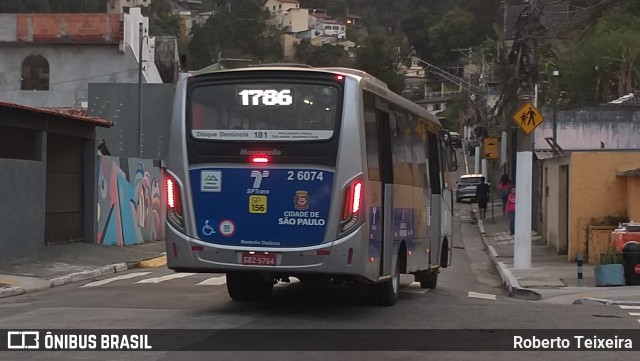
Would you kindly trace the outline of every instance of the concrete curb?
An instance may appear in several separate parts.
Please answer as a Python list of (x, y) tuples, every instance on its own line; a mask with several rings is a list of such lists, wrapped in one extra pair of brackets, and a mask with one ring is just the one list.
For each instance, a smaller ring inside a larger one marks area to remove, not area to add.
[[(489, 253), (491, 259), (496, 267), (503, 282), (503, 285), (510, 297), (525, 300), (538, 301), (542, 299), (542, 297), (539, 293), (527, 288), (522, 288), (517, 280), (509, 270), (506, 265), (498, 260), (498, 255), (495, 249), (486, 238), (484, 228), (481, 220), (478, 220), (478, 228), (480, 232), (480, 237)], [(475, 211), (472, 208), (472, 219)]]
[(579, 298), (581, 299), (577, 299), (572, 303), (575, 304), (589, 304), (594, 305), (592, 304), (614, 305), (640, 306), (640, 301), (619, 301), (603, 299), (591, 298)]
[(123, 263), (113, 264), (101, 267), (96, 269), (72, 273), (64, 276), (54, 278), (50, 280), (51, 284), (50, 288), (62, 285), (76, 282), (104, 275), (118, 272), (123, 271), (128, 269), (127, 263)]
[[(94, 278), (104, 275), (121, 272), (139, 267), (139, 265), (148, 260), (141, 260), (137, 261), (125, 262), (107, 265), (95, 269), (72, 273), (62, 276), (53, 278), (44, 283), (49, 285), (32, 289), (28, 292), (23, 287), (15, 286), (0, 288), (0, 298), (15, 296), (44, 289), (68, 284)], [(165, 265), (166, 263), (166, 253), (163, 252), (162, 256), (150, 259), (153, 260), (165, 258)]]
[(6, 287), (0, 288), (0, 298), (8, 297), (13, 296), (20, 295), (26, 293), (26, 291), (24, 288), (20, 287), (12, 286), (8, 286), (10, 287)]
[(167, 260), (166, 253), (165, 254), (159, 257), (154, 258), (138, 262), (137, 267), (140, 268), (157, 268), (165, 266), (167, 264)]

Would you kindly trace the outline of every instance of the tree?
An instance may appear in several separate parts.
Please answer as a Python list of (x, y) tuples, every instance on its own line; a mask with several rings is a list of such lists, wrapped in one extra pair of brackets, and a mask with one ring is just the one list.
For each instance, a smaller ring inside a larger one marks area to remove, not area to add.
[(194, 26), (192, 30), (192, 38), (188, 47), (190, 62), (194, 68), (201, 68), (209, 65), (217, 61), (219, 55), (225, 58), (244, 58), (251, 59), (257, 62), (271, 62), (281, 58), (282, 51), (277, 39), (278, 34), (274, 31), (267, 29), (265, 22), (267, 15), (262, 8), (262, 0), (235, 0), (230, 11), (221, 11), (210, 17), (202, 27)]
[(400, 94), (404, 88), (404, 77), (398, 73), (398, 66), (400, 59), (397, 47), (388, 41), (387, 37), (380, 35), (371, 35), (361, 43), (356, 56), (356, 66), (360, 69), (369, 73), (387, 84), (390, 90)]
[(326, 67), (345, 66), (348, 62), (346, 53), (342, 47), (337, 45), (325, 44), (321, 46), (314, 46), (310, 44), (309, 40), (306, 39), (301, 41), (301, 42), (296, 49), (296, 58), (302, 63), (316, 67)]
[(19, 0), (5, 0), (0, 2), (0, 13), (23, 13), (25, 12), (25, 8), (23, 3)]
[(437, 23), (430, 27), (428, 31), (429, 45), (433, 55), (432, 56), (435, 62), (441, 64), (448, 64), (458, 59), (460, 54), (450, 51), (457, 48), (464, 48), (478, 44), (485, 38), (479, 36), (474, 30), (476, 24), (474, 14), (460, 8), (457, 8), (450, 11), (441, 18)]
[(562, 83), (567, 92), (566, 102), (576, 105), (581, 105), (607, 102), (632, 92), (640, 85), (640, 39), (637, 35), (640, 31), (640, 26), (632, 13), (621, 9), (609, 13), (598, 21), (596, 25), (583, 41), (572, 46), (558, 55), (558, 64), (560, 71)]
[(169, 35), (177, 37), (180, 29), (180, 21), (178, 16), (172, 13), (172, 8), (168, 0), (154, 0), (147, 8), (143, 7), (142, 10), (143, 15), (149, 17), (150, 34), (153, 36)]

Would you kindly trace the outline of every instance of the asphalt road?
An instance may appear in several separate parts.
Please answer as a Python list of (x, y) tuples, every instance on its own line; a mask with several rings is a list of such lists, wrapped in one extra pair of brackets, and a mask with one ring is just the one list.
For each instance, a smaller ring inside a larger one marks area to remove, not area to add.
[[(0, 300), (0, 321), (4, 329), (120, 329), (317, 329), (357, 329), (378, 330), (401, 329), (517, 329), (638, 329), (640, 325), (627, 311), (615, 306), (587, 305), (556, 305), (513, 299), (504, 294), (499, 279), (474, 226), (470, 222), (468, 205), (458, 203), (456, 211), (453, 265), (441, 272), (437, 289), (426, 292), (413, 283), (412, 276), (403, 276), (401, 297), (394, 307), (368, 306), (354, 300), (354, 291), (341, 286), (311, 293), (298, 283), (281, 284), (276, 287), (272, 299), (263, 303), (234, 303), (227, 294), (223, 274), (177, 274), (165, 268), (133, 270), (92, 280)], [(141, 352), (6, 352), (0, 355), (1, 360), (131, 360), (143, 358), (147, 360), (200, 359), (231, 360), (349, 360), (366, 357), (372, 360), (423, 360), (437, 355), (439, 360), (492, 360), (507, 356), (516, 360), (534, 358), (535, 352), (407, 352), (403, 351), (373, 352), (283, 352), (181, 352), (147, 351)], [(542, 359), (600, 360), (605, 354), (594, 352), (545, 352)], [(366, 349), (368, 343), (373, 348), (384, 349), (389, 339), (385, 332), (373, 331), (376, 339), (360, 341), (358, 349)], [(607, 352), (606, 360), (627, 359), (633, 354)], [(439, 341), (425, 339), (418, 341), (426, 343)]]

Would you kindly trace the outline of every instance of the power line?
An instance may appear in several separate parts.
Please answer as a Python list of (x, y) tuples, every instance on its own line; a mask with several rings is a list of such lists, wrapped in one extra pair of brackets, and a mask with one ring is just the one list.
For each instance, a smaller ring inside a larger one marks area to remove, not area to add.
[[(115, 75), (128, 73), (133, 72), (137, 72), (138, 70), (136, 67), (135, 69), (125, 70), (126, 71), (115, 72), (104, 74), (81, 78), (69, 80), (55, 82), (53, 83), (49, 83), (49, 85), (56, 85), (68, 83), (78, 82), (88, 80)], [(3, 89), (0, 89), (0, 92), (4, 92), (23, 91), (19, 85), (17, 88), (13, 88), (11, 89), (7, 88)]]

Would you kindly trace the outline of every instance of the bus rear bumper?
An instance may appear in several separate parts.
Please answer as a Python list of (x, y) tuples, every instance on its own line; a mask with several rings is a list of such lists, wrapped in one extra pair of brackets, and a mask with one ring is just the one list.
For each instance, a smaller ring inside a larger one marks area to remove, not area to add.
[[(290, 276), (313, 274), (351, 276), (368, 279), (375, 282), (378, 278), (378, 262), (374, 265), (369, 262), (369, 239), (366, 227), (361, 227), (343, 238), (313, 246), (301, 248), (247, 247), (232, 247), (204, 242), (187, 236), (168, 225), (166, 233), (166, 237), (168, 268), (181, 272), (192, 272), (223, 273), (237, 271), (255, 271), (273, 275)], [(243, 264), (243, 257), (250, 252), (275, 254), (276, 260), (275, 265), (251, 265)]]

